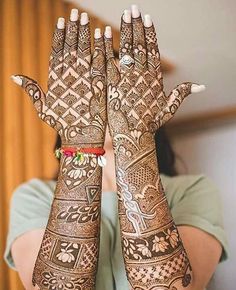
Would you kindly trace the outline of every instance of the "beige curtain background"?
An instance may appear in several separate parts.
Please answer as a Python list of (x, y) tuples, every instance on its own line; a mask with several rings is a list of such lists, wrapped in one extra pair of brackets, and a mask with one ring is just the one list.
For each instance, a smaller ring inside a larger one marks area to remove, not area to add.
[[(52, 32), (58, 17), (60, 16), (69, 17), (70, 9), (75, 6), (59, 0), (0, 0), (0, 122), (1, 126), (0, 131), (0, 245), (0, 290), (21, 290), (23, 288), (16, 272), (9, 269), (3, 260), (3, 255), (7, 233), (10, 201), (13, 189), (21, 183), (33, 177), (50, 178), (54, 175), (56, 168), (56, 161), (52, 152), (55, 139), (55, 134), (52, 129), (39, 120), (28, 96), (16, 85), (10, 79), (11, 74), (20, 73), (30, 76), (39, 81), (43, 88), (46, 89), (48, 66), (48, 61), (50, 49)], [(104, 27), (103, 23), (90, 15), (92, 24), (92, 28), (97, 27)]]

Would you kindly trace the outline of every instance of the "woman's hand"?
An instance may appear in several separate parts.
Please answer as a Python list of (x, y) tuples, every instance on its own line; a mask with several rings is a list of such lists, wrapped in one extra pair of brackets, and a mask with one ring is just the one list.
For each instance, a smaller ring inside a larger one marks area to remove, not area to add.
[(129, 140), (136, 148), (148, 145), (147, 141), (152, 138), (157, 129), (173, 117), (183, 100), (191, 93), (202, 91), (205, 87), (202, 85), (193, 84), (189, 82), (184, 83), (178, 86), (166, 98), (163, 87), (160, 58), (155, 31), (152, 21), (149, 15), (144, 16), (144, 24), (137, 6), (133, 6), (132, 11), (132, 18), (130, 10), (125, 10), (121, 22), (121, 35), (119, 68), (116, 67), (112, 45), (112, 37), (110, 29), (106, 29), (105, 36), (107, 67), (108, 103), (109, 110), (108, 116), (110, 131), (115, 143), (123, 137)]
[(88, 15), (85, 13), (80, 14), (80, 21), (78, 21), (78, 10), (73, 8), (70, 19), (66, 25), (64, 18), (59, 18), (53, 37), (49, 68), (48, 87), (46, 95), (37, 82), (23, 75), (15, 75), (11, 77), (16, 83), (23, 87), (31, 98), (40, 118), (58, 132), (61, 136), (63, 145), (95, 146), (103, 146), (106, 123), (106, 102), (105, 98), (106, 94), (105, 71), (105, 50), (103, 40), (99, 29), (95, 31), (95, 47), (93, 55), (91, 53), (91, 39)]

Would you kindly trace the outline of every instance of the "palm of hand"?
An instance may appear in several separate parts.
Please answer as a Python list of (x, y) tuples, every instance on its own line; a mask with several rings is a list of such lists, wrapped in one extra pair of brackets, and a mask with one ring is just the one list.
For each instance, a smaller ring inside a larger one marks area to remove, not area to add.
[[(137, 70), (124, 74), (117, 86), (109, 85), (108, 90), (109, 112), (109, 124), (114, 135), (120, 134), (131, 135), (132, 138), (136, 140), (136, 144), (141, 145), (146, 142), (147, 135), (153, 135), (157, 128), (156, 120), (162, 111), (166, 106), (167, 103), (163, 92), (162, 87), (157, 78), (154, 77), (147, 69), (141, 72)], [(119, 120), (119, 125), (117, 121), (117, 120)]]
[(129, 142), (129, 147), (133, 147), (135, 151), (145, 148), (150, 144), (153, 144), (155, 131), (173, 117), (185, 97), (191, 93), (192, 84), (188, 82), (180, 85), (175, 88), (167, 98), (164, 92), (163, 87), (160, 58), (154, 25), (145, 27), (140, 16), (137, 18), (132, 18), (131, 23), (126, 23), (122, 18), (121, 31), (120, 60), (120, 64), (119, 69), (116, 65), (112, 51), (112, 38), (105, 37), (107, 61), (108, 97), (108, 117), (110, 132), (116, 147), (117, 143)]
[(41, 118), (58, 131), (61, 136), (65, 138), (65, 140), (72, 140), (75, 138), (78, 143), (90, 143), (93, 138), (94, 143), (101, 143), (104, 134), (106, 118), (104, 90), (105, 90), (105, 86), (104, 81), (100, 80), (104, 77), (98, 75), (98, 80), (94, 83), (90, 73), (90, 64), (84, 60), (82, 62), (77, 70), (73, 67), (69, 67), (60, 78), (55, 71), (50, 72), (49, 86), (46, 98), (44, 110), (42, 110)]
[(22, 80), (22, 85), (31, 98), (40, 118), (58, 132), (62, 139), (62, 144), (89, 144), (93, 146), (92, 144), (103, 144), (106, 124), (106, 110), (105, 93), (106, 91), (104, 65), (104, 47), (102, 38), (95, 40), (95, 49), (91, 62), (91, 45), (89, 25), (78, 25), (77, 22), (70, 21), (67, 26), (66, 34), (64, 29), (56, 29), (53, 39), (52, 52), (50, 58), (48, 88), (46, 95), (37, 83), (28, 77), (23, 76), (19, 76)]

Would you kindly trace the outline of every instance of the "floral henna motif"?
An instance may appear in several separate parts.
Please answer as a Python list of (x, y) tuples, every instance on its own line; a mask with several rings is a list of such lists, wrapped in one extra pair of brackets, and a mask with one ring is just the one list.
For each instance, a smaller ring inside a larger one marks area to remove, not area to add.
[(62, 274), (58, 273), (56, 274), (50, 271), (51, 272), (43, 272), (43, 279), (42, 283), (44, 287), (44, 289), (55, 290), (55, 289), (68, 290), (75, 289), (82, 290), (81, 285), (85, 284), (86, 280), (85, 278), (69, 278)]
[(180, 245), (181, 241), (179, 239), (177, 231), (173, 224), (172, 227), (167, 229), (167, 231), (160, 232), (157, 234), (153, 234), (146, 238), (137, 238), (135, 239), (127, 237), (124, 237), (123, 244), (123, 249), (126, 257), (131, 261), (140, 260), (140, 261), (144, 260), (148, 257), (149, 258), (153, 258), (162, 257), (163, 253), (168, 254), (172, 252), (177, 249)]
[[(191, 282), (192, 275), (189, 261), (170, 212), (158, 170), (158, 163), (155, 148), (154, 134), (162, 125), (172, 118), (178, 108), (187, 95), (191, 93), (192, 83), (182, 83), (167, 98), (164, 92), (160, 64), (160, 57), (157, 45), (156, 33), (149, 16), (145, 18), (146, 25), (144, 25), (139, 12), (133, 6), (132, 17), (127, 9), (122, 18), (121, 27), (120, 64), (117, 68), (112, 49), (112, 37), (110, 32), (105, 33), (105, 39), (107, 66), (108, 103), (108, 117), (110, 133), (112, 137), (116, 163), (116, 172), (119, 206), (119, 216), (121, 228), (123, 251), (127, 276), (132, 289), (139, 290), (169, 289), (176, 286), (176, 283), (182, 283), (182, 287), (187, 287)], [(124, 59), (127, 55), (127, 59), (134, 58), (128, 64)]]
[[(90, 32), (87, 14), (82, 13), (78, 24), (78, 10), (72, 9), (71, 18), (68, 22), (65, 29), (60, 20), (54, 34), (50, 59), (48, 89), (46, 95), (36, 82), (28, 77), (14, 75), (13, 80), (24, 88), (31, 98), (40, 118), (58, 132), (62, 140), (62, 147), (90, 148), (103, 147), (105, 137), (106, 119), (106, 111), (105, 54), (105, 48), (102, 36), (95, 39), (95, 46), (93, 56), (91, 52), (91, 45)], [(96, 157), (87, 155), (79, 159), (63, 155), (60, 161), (60, 169), (55, 193), (47, 226), (34, 268), (32, 284), (40, 290), (54, 290), (58, 289), (69, 290), (94, 290), (97, 267), (99, 243), (101, 191), (101, 184), (102, 170)]]

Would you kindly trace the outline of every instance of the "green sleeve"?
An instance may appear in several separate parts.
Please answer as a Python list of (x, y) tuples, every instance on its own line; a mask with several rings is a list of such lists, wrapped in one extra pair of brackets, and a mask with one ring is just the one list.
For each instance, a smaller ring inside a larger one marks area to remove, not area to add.
[[(56, 183), (55, 181), (45, 181), (38, 179), (33, 179), (19, 186), (14, 192), (11, 199), (10, 208), (10, 219), (6, 244), (4, 255), (4, 259), (10, 268), (16, 270), (14, 262), (11, 253), (11, 246), (14, 240), (23, 234), (34, 229), (45, 228), (47, 223)], [(116, 194), (112, 193), (103, 193), (102, 204), (100, 247), (100, 252), (98, 264), (98, 270), (96, 282), (96, 290), (110, 290), (115, 289), (111, 257), (115, 241), (114, 240), (115, 224), (116, 216), (115, 212), (117, 212), (116, 205)]]
[(26, 232), (39, 228), (45, 228), (47, 223), (48, 217), (53, 196), (54, 182), (45, 182), (41, 180), (37, 179), (33, 179), (28, 182), (20, 185), (13, 193), (10, 203), (10, 216), (9, 220), (8, 233), (6, 242), (6, 246), (4, 254), (4, 259), (8, 265), (10, 267), (16, 270), (12, 257), (11, 252), (11, 246), (14, 240)]
[(214, 236), (221, 244), (223, 249), (220, 261), (226, 260), (228, 256), (228, 244), (223, 222), (223, 214), (222, 203), (220, 197), (219, 190), (209, 178), (203, 175), (182, 175), (175, 177), (169, 177), (162, 175), (163, 186), (166, 192), (168, 201), (174, 221), (178, 225), (188, 225), (196, 227)]

